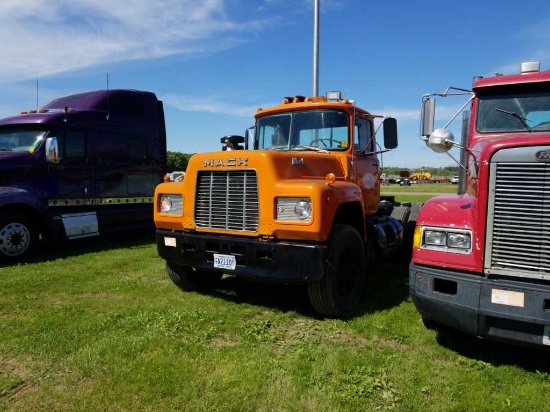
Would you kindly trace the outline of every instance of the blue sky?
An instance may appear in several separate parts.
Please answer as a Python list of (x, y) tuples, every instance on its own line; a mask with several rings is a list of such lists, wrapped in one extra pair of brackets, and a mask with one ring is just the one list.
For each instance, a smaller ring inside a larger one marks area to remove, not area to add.
[[(169, 150), (190, 153), (219, 150), (221, 136), (242, 133), (251, 125), (257, 108), (278, 104), (284, 96), (311, 95), (313, 86), (313, 0), (65, 0), (1, 0), (0, 5), (0, 86), (0, 118), (43, 105), (53, 98), (72, 93), (107, 88), (128, 88), (153, 91), (164, 101)], [(550, 2), (527, 0), (515, 4), (492, 1), (410, 1), (320, 0), (319, 93), (338, 90), (368, 111), (397, 118), (400, 143), (397, 149), (383, 156), (383, 166), (410, 167), (455, 165), (447, 155), (433, 153), (418, 137), (420, 102), (423, 94), (442, 91), (448, 86), (470, 88), (472, 76), (517, 73), (522, 61), (540, 60), (542, 70), (550, 70)], [(461, 100), (448, 98), (443, 106), (438, 101), (438, 124), (442, 125), (461, 104)]]

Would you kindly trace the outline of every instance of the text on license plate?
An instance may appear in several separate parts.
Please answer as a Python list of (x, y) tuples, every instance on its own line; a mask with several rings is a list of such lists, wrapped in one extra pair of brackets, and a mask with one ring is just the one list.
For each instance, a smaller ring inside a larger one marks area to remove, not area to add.
[(214, 267), (217, 268), (234, 270), (236, 267), (236, 257), (232, 255), (218, 254), (214, 254)]

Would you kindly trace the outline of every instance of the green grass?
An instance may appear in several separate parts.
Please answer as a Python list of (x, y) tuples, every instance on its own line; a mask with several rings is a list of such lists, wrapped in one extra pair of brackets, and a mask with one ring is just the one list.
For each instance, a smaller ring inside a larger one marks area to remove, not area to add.
[(397, 184), (391, 184), (388, 186), (381, 186), (381, 194), (386, 195), (395, 196), (396, 201), (404, 202), (421, 203), (437, 195), (444, 194), (456, 194), (459, 186), (448, 183), (422, 183), (420, 184), (413, 184), (409, 186), (400, 186)]
[(224, 277), (220, 288), (209, 294), (184, 293), (172, 284), (156, 251), (152, 233), (136, 233), (126, 239), (112, 237), (76, 242), (44, 251), (30, 264), (0, 268), (0, 410), (13, 411), (136, 411), (180, 410), (185, 411), (334, 411), (369, 410), (423, 411), (518, 411), (543, 410), (547, 405), (547, 394), (550, 387), (550, 358), (547, 354), (480, 340), (452, 331), (437, 332), (425, 329), (408, 296), (407, 264), (387, 263), (371, 269), (371, 276), (356, 317), (346, 320), (317, 319), (309, 305), (304, 287), (250, 283), (234, 277)]

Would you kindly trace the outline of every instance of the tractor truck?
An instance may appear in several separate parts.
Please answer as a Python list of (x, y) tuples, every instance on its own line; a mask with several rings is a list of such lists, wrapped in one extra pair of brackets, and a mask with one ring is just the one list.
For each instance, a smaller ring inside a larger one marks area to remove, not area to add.
[(22, 112), (18, 115), (0, 120), (0, 263), (12, 263), (30, 258), (39, 244), (95, 236), (106, 233), (147, 227), (153, 229), (153, 195), (155, 186), (161, 182), (166, 171), (166, 135), (162, 102), (151, 92), (132, 90), (97, 90), (56, 98), (41, 108)]
[[(475, 76), (472, 90), (450, 87), (442, 93), (424, 95), (422, 101), (421, 138), (436, 152), (446, 152), (457, 146), (461, 153), (457, 161), (461, 167), (457, 194), (432, 198), (424, 204), (416, 222), (413, 253), (409, 276), (410, 296), (425, 323), (429, 327), (444, 325), (479, 337), (544, 348), (550, 347), (550, 71), (541, 71), (539, 62), (522, 63), (521, 73), (484, 78)], [(443, 128), (434, 129), (435, 101), (451, 95), (462, 95), (467, 102), (463, 105), (462, 140), (455, 143), (450, 120)]]
[[(364, 286), (367, 269), (375, 262), (389, 255), (404, 254), (404, 227), (408, 226), (411, 207), (380, 196), (380, 153), (397, 147), (397, 127), (395, 118), (385, 118), (376, 129), (375, 120), (378, 116), (356, 106), (354, 101), (343, 98), (340, 92), (330, 92), (325, 96), (307, 97), (303, 96), (287, 97), (277, 106), (258, 110), (255, 116), (255, 126), (247, 131), (246, 136), (228, 136), (221, 139), (224, 144), (222, 151), (196, 154), (191, 157), (183, 183), (167, 182), (156, 187), (154, 215), (158, 253), (165, 260), (169, 277), (180, 288), (186, 291), (214, 289), (224, 274), (238, 276), (257, 281), (306, 284), (310, 302), (317, 314), (328, 317), (340, 317), (352, 314), (357, 305)], [(378, 149), (376, 132), (383, 125), (385, 150)]]

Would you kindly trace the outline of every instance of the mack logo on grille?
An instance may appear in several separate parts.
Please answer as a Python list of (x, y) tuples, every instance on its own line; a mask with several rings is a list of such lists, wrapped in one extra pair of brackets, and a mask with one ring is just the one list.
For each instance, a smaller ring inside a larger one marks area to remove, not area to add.
[(205, 159), (203, 163), (204, 167), (213, 167), (236, 166), (248, 166), (248, 158), (230, 158), (226, 159)]
[(537, 160), (541, 161), (550, 160), (550, 149), (546, 149), (548, 150), (543, 150), (536, 152), (535, 157)]

